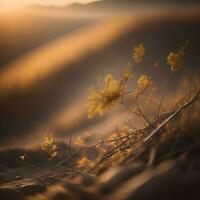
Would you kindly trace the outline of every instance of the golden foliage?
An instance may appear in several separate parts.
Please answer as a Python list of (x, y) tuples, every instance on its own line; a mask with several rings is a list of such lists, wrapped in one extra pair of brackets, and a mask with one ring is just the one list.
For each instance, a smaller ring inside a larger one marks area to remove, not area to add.
[(152, 83), (152, 81), (151, 77), (150, 77), (146, 75), (141, 75), (138, 79), (137, 84), (138, 84), (137, 88), (134, 93), (133, 92), (135, 98), (139, 98)]
[(97, 149), (99, 157), (100, 156), (101, 156), (105, 154), (106, 153), (107, 153), (109, 147), (107, 146), (109, 145), (101, 145), (100, 148)]
[(182, 66), (182, 62), (185, 55), (186, 54), (186, 50), (189, 44), (189, 41), (185, 41), (187, 42), (180, 48), (179, 52), (175, 53), (176, 52), (170, 52), (167, 58), (167, 64), (169, 64), (172, 71), (176, 71)]
[[(102, 116), (110, 109), (114, 106), (116, 105), (118, 99), (124, 94), (125, 90), (125, 84), (122, 84), (122, 81), (115, 80), (111, 74), (108, 74), (105, 78), (103, 88), (99, 90), (93, 89), (95, 88), (90, 89), (90, 95), (88, 99), (89, 102), (87, 106), (88, 110), (88, 117), (89, 119), (93, 118), (96, 114), (99, 114), (101, 116)], [(128, 75), (129, 77), (131, 76), (129, 75)]]
[(91, 160), (85, 155), (84, 157), (77, 161), (77, 164), (78, 168), (89, 168), (94, 166), (94, 162)]
[(85, 141), (83, 139), (83, 137), (82, 139), (79, 135), (79, 138), (78, 136), (74, 142), (75, 145), (82, 146), (86, 146)]
[(84, 147), (85, 146), (86, 146), (87, 141), (90, 139), (91, 135), (89, 132), (84, 132), (82, 136), (79, 136), (75, 139), (74, 144), (80, 146)]
[(167, 58), (167, 62), (170, 66), (172, 71), (177, 71), (181, 66), (183, 58), (179, 53), (170, 52)]
[(118, 136), (116, 132), (112, 132), (108, 137), (109, 140), (113, 140), (117, 138)]
[(115, 162), (119, 162), (120, 161), (124, 158), (124, 156), (123, 152), (118, 151), (118, 152), (113, 155), (112, 158), (113, 163), (111, 164), (115, 164)]
[(131, 149), (127, 149), (125, 150), (116, 152), (112, 157), (112, 165), (114, 165), (121, 161), (126, 157), (130, 155), (131, 155), (132, 151)]
[(43, 150), (48, 154), (50, 158), (53, 158), (57, 156), (58, 152), (58, 148), (54, 141), (54, 137), (52, 133), (47, 134), (44, 138), (44, 141), (42, 146), (42, 150)]
[(151, 78), (146, 75), (141, 75), (138, 80), (137, 83), (138, 83), (138, 87), (142, 90), (144, 90), (149, 86), (151, 82)]
[(133, 58), (135, 63), (138, 64), (142, 62), (144, 56), (146, 51), (145, 47), (143, 43), (140, 44), (134, 47), (133, 54)]
[(126, 82), (127, 81), (133, 77), (133, 72), (132, 74), (131, 70), (129, 70), (128, 68), (124, 70), (122, 74), (122, 80)]
[[(90, 94), (88, 100), (87, 108), (88, 112), (88, 118), (90, 119), (94, 117), (95, 115), (99, 114), (101, 117), (107, 112), (114, 106), (116, 105), (119, 98), (124, 96), (126, 91), (126, 85), (127, 81), (133, 77), (133, 71), (128, 68), (122, 72), (122, 75), (121, 80), (115, 80), (111, 74), (109, 74), (105, 77), (103, 86), (101, 89), (97, 89), (91, 88), (90, 90)], [(145, 54), (146, 50), (143, 43), (134, 47), (133, 53), (133, 57), (135, 64), (139, 64), (142, 61)], [(143, 75), (139, 81), (139, 92), (143, 92), (148, 86), (148, 82), (146, 81), (149, 81), (148, 77), (147, 77)]]

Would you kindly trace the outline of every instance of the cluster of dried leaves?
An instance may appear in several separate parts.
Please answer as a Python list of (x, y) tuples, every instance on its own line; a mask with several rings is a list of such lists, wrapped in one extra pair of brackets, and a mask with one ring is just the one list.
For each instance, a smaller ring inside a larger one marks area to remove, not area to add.
[(50, 159), (51, 159), (57, 156), (58, 152), (58, 148), (54, 140), (54, 137), (52, 133), (47, 133), (44, 138), (44, 141), (42, 146), (42, 150), (44, 150), (48, 155)]

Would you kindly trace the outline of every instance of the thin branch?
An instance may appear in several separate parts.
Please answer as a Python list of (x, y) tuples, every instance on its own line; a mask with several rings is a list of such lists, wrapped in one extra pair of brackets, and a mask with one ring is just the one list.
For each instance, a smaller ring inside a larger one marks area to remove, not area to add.
[(71, 155), (72, 151), (72, 134), (70, 132), (69, 137), (69, 155)]
[[(91, 171), (91, 172), (93, 171), (102, 163), (107, 159), (110, 157), (111, 157), (115, 154), (119, 152), (130, 148), (134, 146), (133, 145), (141, 141), (143, 137), (141, 136), (143, 135), (145, 130), (147, 129), (145, 128), (146, 129), (142, 129), (136, 130), (132, 132), (125, 136), (124, 135), (125, 140), (116, 146), (114, 147), (104, 154), (100, 160)], [(135, 135), (133, 134), (137, 135), (137, 134), (141, 135), (139, 136), (132, 141), (134, 142), (130, 142), (130, 135)], [(130, 143), (126, 145), (127, 142), (128, 142)]]
[(53, 171), (62, 165), (67, 162), (73, 157), (79, 154), (83, 149), (83, 147), (82, 147), (76, 151), (68, 156), (68, 157), (54, 166), (48, 173), (45, 178), (46, 181), (49, 177), (53, 172)]
[(138, 101), (137, 100), (135, 101), (136, 107), (141, 116), (148, 124), (152, 126), (152, 124), (148, 118), (146, 116), (139, 105)]
[(172, 80), (174, 73), (175, 72), (171, 72), (171, 73), (168, 80), (164, 89), (163, 94), (160, 101), (156, 114), (156, 118), (158, 118), (160, 114), (161, 107), (163, 103), (164, 99), (166, 95), (167, 90)]
[(124, 96), (122, 96), (120, 104), (124, 106), (125, 106), (126, 109), (131, 113), (140, 118), (141, 118), (149, 124), (151, 125), (153, 123), (151, 123), (143, 112), (138, 103), (137, 100), (135, 101), (136, 107), (139, 112), (139, 114), (135, 111), (130, 108), (125, 102), (124, 100)]
[(134, 154), (136, 155), (132, 157), (131, 160), (132, 161), (133, 161), (139, 157), (137, 156), (140, 156), (147, 148), (151, 143), (151, 142), (155, 136), (159, 136), (158, 135), (165, 126), (173, 119), (178, 115), (185, 109), (198, 99), (200, 96), (200, 89), (196, 94), (190, 101), (186, 103), (178, 109), (166, 119), (154, 130), (143, 140), (143, 142), (142, 146), (141, 146), (137, 149), (137, 153)]

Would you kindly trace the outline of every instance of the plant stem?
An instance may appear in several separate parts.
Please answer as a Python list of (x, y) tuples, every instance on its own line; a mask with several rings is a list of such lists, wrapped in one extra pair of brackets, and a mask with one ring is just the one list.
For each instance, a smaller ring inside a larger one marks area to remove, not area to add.
[(171, 73), (168, 80), (163, 92), (163, 94), (160, 101), (156, 114), (156, 118), (158, 118), (160, 114), (161, 107), (162, 105), (167, 92), (167, 90), (172, 80), (174, 73), (175, 72), (171, 72)]

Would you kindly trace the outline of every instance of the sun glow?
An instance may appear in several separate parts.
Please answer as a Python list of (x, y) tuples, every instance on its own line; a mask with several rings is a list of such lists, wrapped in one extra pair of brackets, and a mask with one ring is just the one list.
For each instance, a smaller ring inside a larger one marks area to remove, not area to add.
[(32, 5), (51, 5), (62, 6), (73, 3), (89, 3), (95, 0), (56, 0), (58, 1), (52, 0), (45, 0), (47, 1), (41, 0), (4, 0), (0, 2), (0, 7), (3, 8), (3, 7), (6, 8), (16, 8)]

